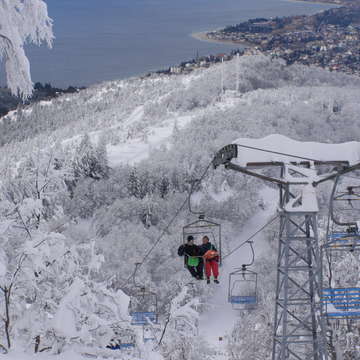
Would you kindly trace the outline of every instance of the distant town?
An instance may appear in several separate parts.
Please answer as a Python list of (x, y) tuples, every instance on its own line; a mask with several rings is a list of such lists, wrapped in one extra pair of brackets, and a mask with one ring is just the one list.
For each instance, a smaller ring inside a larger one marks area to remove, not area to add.
[(176, 74), (189, 72), (199, 67), (208, 67), (212, 63), (231, 59), (237, 52), (241, 55), (261, 53), (284, 59), (289, 65), (295, 63), (318, 66), (331, 71), (340, 71), (350, 74), (360, 75), (360, 2), (345, 0), (327, 0), (322, 2), (337, 4), (344, 6), (330, 9), (310, 16), (297, 16), (270, 18), (256, 18), (220, 30), (207, 32), (205, 36), (208, 40), (230, 42), (236, 45), (246, 45), (246, 49), (235, 50), (228, 54), (222, 54), (199, 57), (156, 73), (162, 73)]

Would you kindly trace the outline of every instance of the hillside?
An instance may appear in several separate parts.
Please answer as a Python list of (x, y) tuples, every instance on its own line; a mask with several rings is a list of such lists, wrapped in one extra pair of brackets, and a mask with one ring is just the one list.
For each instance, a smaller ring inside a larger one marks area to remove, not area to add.
[[(243, 56), (240, 61), (240, 94), (234, 94), (236, 67), (235, 60), (185, 75), (114, 81), (27, 107), (0, 119), (0, 171), (1, 175), (0, 212), (0, 287), (11, 290), (11, 328), (1, 327), (1, 347), (6, 351), (9, 340), (13, 348), (31, 354), (34, 350), (34, 339), (39, 338), (39, 348), (65, 357), (71, 352), (101, 357), (111, 356), (122, 359), (215, 359), (268, 359), (271, 351), (271, 320), (273, 309), (277, 223), (269, 226), (257, 245), (256, 269), (259, 273), (260, 303), (258, 311), (244, 314), (227, 329), (219, 325), (225, 342), (219, 347), (212, 333), (212, 312), (218, 318), (231, 318), (231, 311), (224, 308), (226, 273), (249, 256), (248, 249), (224, 265), (220, 289), (201, 281), (189, 286), (190, 276), (176, 252), (182, 241), (182, 226), (197, 218), (184, 207), (176, 216), (190, 189), (190, 182), (201, 175), (217, 150), (239, 138), (259, 138), (271, 134), (281, 134), (300, 141), (335, 143), (358, 140), (360, 133), (358, 125), (360, 78), (298, 65), (286, 66), (282, 61), (260, 56)], [(226, 254), (265, 223), (273, 215), (275, 198), (273, 189), (265, 187), (262, 181), (211, 168), (191, 199), (193, 208), (222, 225), (223, 239), (222, 252)], [(152, 341), (144, 343), (143, 328), (130, 325), (127, 309), (128, 302), (140, 284), (157, 293), (160, 325), (150, 329), (158, 341), (163, 336), (161, 346)], [(136, 340), (135, 350), (117, 351), (105, 349), (111, 338), (120, 334), (122, 330), (129, 330)], [(322, 216), (326, 215), (326, 192), (320, 198)], [(0, 302), (1, 311), (6, 314), (5, 302)], [(135, 271), (135, 263), (143, 261), (141, 268)], [(220, 87), (223, 72), (225, 92)], [(185, 320), (186, 326), (175, 325)]]

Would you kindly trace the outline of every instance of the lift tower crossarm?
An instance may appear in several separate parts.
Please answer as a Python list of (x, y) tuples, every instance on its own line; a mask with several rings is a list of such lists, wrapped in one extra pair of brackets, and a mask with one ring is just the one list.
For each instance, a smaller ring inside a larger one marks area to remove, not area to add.
[(320, 180), (313, 182), (313, 186), (316, 186), (321, 183), (326, 181), (334, 179), (337, 177), (356, 170), (360, 169), (360, 163), (357, 163), (357, 164), (350, 166), (345, 167), (341, 170), (331, 173), (333, 174), (324, 175)]
[[(229, 144), (220, 149), (215, 156), (213, 162), (213, 166), (215, 169), (222, 164), (227, 169), (229, 169), (244, 173), (244, 174), (256, 177), (263, 180), (281, 185), (292, 184), (305, 185), (311, 183), (314, 187), (323, 182), (334, 179), (335, 177), (355, 170), (360, 169), (360, 163), (350, 166), (348, 160), (328, 160), (324, 161), (318, 160), (310, 161), (312, 160), (290, 161), (286, 163), (283, 161), (261, 162), (247, 162), (246, 167), (233, 163), (232, 160), (238, 157), (239, 152), (237, 144)], [(292, 179), (276, 178), (257, 173), (252, 169), (258, 169), (270, 167), (276, 167), (283, 168), (287, 165), (289, 169), (292, 166), (303, 168), (316, 168), (322, 166), (331, 166), (342, 169), (338, 171), (334, 171), (329, 174), (317, 175), (313, 177), (313, 181), (305, 180), (304, 181)], [(246, 148), (256, 149), (248, 146), (247, 145)], [(275, 152), (276, 155), (281, 153)]]
[(229, 162), (225, 164), (225, 168), (228, 169), (234, 170), (240, 172), (241, 172), (247, 175), (253, 176), (266, 181), (278, 184), (285, 185), (287, 184), (287, 182), (276, 178), (272, 178), (255, 172), (247, 170), (247, 169), (238, 165)]

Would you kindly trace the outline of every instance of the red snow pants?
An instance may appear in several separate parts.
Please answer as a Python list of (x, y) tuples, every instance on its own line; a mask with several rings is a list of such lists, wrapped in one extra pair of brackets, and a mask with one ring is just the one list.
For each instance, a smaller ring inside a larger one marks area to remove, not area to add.
[(212, 272), (214, 277), (217, 278), (219, 274), (219, 270), (218, 263), (216, 260), (206, 260), (205, 263), (205, 273), (207, 278), (210, 278), (211, 274), (211, 270)]

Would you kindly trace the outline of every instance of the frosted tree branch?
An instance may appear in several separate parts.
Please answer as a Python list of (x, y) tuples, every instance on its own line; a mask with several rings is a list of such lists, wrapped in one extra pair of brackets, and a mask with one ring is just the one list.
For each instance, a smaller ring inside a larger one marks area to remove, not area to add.
[(24, 99), (28, 97), (32, 94), (33, 86), (31, 79), (30, 68), (29, 62), (24, 50), (24, 46), (27, 42), (39, 45), (44, 42), (51, 48), (53, 37), (52, 24), (52, 20), (48, 17), (47, 6), (42, 0), (0, 0), (0, 59), (4, 62), (7, 84), (12, 93), (20, 96)]

